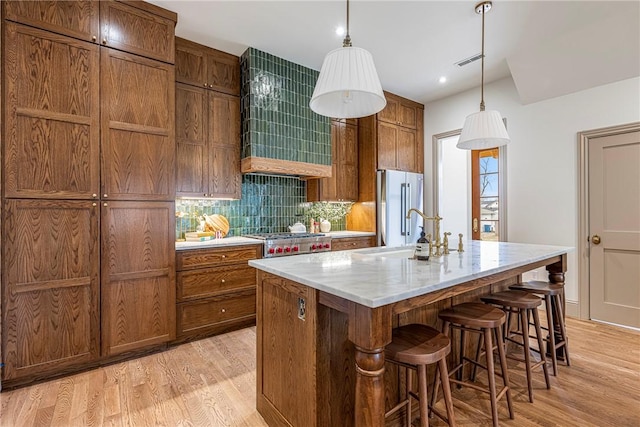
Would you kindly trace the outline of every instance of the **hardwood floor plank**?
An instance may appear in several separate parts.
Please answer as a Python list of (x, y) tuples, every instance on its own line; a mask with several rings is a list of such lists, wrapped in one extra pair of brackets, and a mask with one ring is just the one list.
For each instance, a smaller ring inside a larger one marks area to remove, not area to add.
[[(174, 347), (164, 352), (44, 383), (0, 393), (0, 427), (53, 426), (107, 426), (128, 427), (151, 426), (184, 427), (225, 426), (261, 427), (267, 425), (255, 409), (256, 375), (255, 328), (249, 328)], [(509, 362), (516, 420), (509, 420), (505, 404), (499, 403), (500, 425), (519, 427), (573, 427), (640, 426), (640, 332), (597, 323), (567, 319), (572, 363), (571, 368), (560, 363), (558, 377), (551, 376), (551, 389), (547, 390), (541, 372), (533, 370), (534, 404), (528, 402), (524, 369), (517, 361)], [(491, 426), (489, 400), (485, 395), (466, 388), (459, 390), (453, 387), (455, 415), (460, 427)], [(435, 417), (429, 421), (431, 426), (445, 426), (444, 422)], [(442, 401), (436, 405), (444, 411)], [(487, 380), (481, 374), (479, 381)]]

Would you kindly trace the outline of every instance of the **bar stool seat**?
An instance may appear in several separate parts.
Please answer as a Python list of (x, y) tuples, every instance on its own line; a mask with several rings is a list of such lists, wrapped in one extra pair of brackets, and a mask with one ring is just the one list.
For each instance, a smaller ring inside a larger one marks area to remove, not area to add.
[[(486, 303), (498, 306), (507, 313), (507, 321), (504, 330), (504, 339), (514, 343), (523, 347), (524, 351), (524, 359), (511, 356), (507, 354), (507, 357), (525, 363), (529, 402), (533, 403), (532, 370), (542, 365), (545, 382), (547, 389), (550, 389), (550, 384), (548, 370), (538, 312), (538, 307), (542, 304), (542, 300), (538, 297), (530, 293), (523, 291), (511, 290), (496, 293), (480, 298)], [(529, 340), (530, 338), (529, 332), (530, 316), (533, 317), (533, 323), (536, 333), (535, 337), (537, 341), (540, 355), (540, 361), (532, 364), (531, 360)], [(517, 316), (519, 326), (515, 331), (511, 331), (510, 319), (513, 313)], [(515, 341), (514, 336), (521, 336), (522, 342)], [(478, 354), (481, 347), (478, 347)]]
[[(447, 413), (446, 418), (437, 411), (432, 409), (434, 413), (447, 422), (449, 426), (455, 426), (455, 421), (451, 393), (446, 380), (448, 376), (446, 358), (451, 349), (450, 339), (436, 329), (420, 324), (410, 324), (393, 329), (392, 336), (392, 342), (386, 346), (385, 351), (386, 361), (397, 364), (406, 368), (406, 386), (407, 394), (406, 398), (385, 414), (386, 418), (407, 405), (405, 421), (406, 426), (411, 426), (412, 411), (411, 398), (419, 400), (421, 426), (428, 427), (429, 402), (427, 394), (427, 365), (437, 363), (443, 382), (447, 383), (443, 388), (444, 399)], [(411, 369), (418, 371), (418, 395), (412, 389)]]
[(509, 286), (513, 290), (519, 290), (543, 296), (545, 301), (548, 328), (542, 328), (549, 332), (547, 339), (548, 346), (547, 353), (551, 356), (553, 372), (553, 376), (557, 376), (558, 370), (557, 371), (558, 358), (563, 358), (568, 366), (570, 366), (570, 360), (568, 346), (568, 341), (565, 324), (563, 311), (564, 301), (564, 286), (547, 282), (539, 281), (529, 281)]
[[(500, 329), (505, 324), (506, 316), (502, 310), (482, 303), (463, 303), (439, 312), (439, 318), (443, 320), (443, 334), (451, 336), (451, 329), (460, 329), (460, 345), (459, 360), (449, 374), (449, 378), (456, 373), (456, 379), (450, 378), (449, 381), (458, 385), (472, 388), (490, 394), (493, 425), (497, 427), (499, 425), (497, 403), (502, 397), (506, 396), (510, 419), (514, 418), (503, 339)], [(478, 361), (465, 356), (466, 336), (467, 332), (480, 334), (484, 342), (486, 358), (486, 366), (481, 365)], [(463, 381), (462, 375), (466, 363), (486, 369), (488, 374), (488, 388), (480, 386), (476, 383), (471, 381)], [(493, 349), (498, 349), (503, 387), (497, 392), (496, 385)], [(434, 398), (437, 393), (437, 381), (434, 390)], [(495, 335), (495, 347), (493, 343), (494, 339)]]

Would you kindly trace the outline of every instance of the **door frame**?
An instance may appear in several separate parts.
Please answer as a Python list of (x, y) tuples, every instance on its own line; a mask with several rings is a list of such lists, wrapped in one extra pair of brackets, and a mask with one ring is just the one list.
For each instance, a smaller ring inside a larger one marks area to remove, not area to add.
[[(499, 146), (499, 153), (498, 172), (499, 170), (498, 184), (499, 188), (498, 197), (501, 202), (499, 205), (499, 231), (500, 241), (508, 242), (507, 191), (507, 146)], [(433, 213), (439, 212), (439, 169), (442, 155), (438, 141), (447, 138), (461, 134), (462, 128), (438, 134), (432, 135), (432, 161), (433, 167), (432, 171), (433, 179)], [(469, 155), (468, 166), (471, 171), (471, 160)], [(468, 213), (470, 219), (472, 220), (472, 213), (470, 209)], [(503, 120), (506, 127), (506, 119)], [(472, 229), (470, 223), (468, 229)], [(471, 234), (467, 237), (471, 240)], [(474, 203), (472, 200), (470, 206)]]
[(590, 261), (589, 242), (589, 166), (589, 144), (592, 139), (632, 132), (640, 131), (640, 121), (627, 124), (600, 128), (584, 131), (578, 133), (578, 181), (579, 185), (578, 190), (578, 228), (577, 232), (578, 244), (578, 310), (579, 318), (586, 320), (590, 319), (590, 284), (589, 265)]

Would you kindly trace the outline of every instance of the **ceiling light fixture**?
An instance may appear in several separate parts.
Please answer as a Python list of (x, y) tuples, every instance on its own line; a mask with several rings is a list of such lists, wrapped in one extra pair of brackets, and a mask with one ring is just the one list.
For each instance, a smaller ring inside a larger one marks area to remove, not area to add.
[(328, 53), (325, 58), (309, 105), (312, 111), (324, 116), (335, 118), (357, 118), (372, 115), (382, 110), (387, 105), (374, 64), (372, 56), (367, 50), (352, 46), (349, 30), (349, 0), (347, 0), (346, 36), (343, 42), (343, 46)]
[(443, 84), (446, 83), (447, 79), (446, 76), (441, 76), (439, 79), (439, 83)]
[(492, 1), (485, 1), (475, 5), (475, 12), (482, 15), (482, 47), (481, 66), (482, 70), (481, 79), (481, 96), (480, 111), (467, 116), (459, 139), (457, 144), (457, 148), (471, 150), (492, 148), (508, 144), (510, 140), (500, 113), (497, 111), (485, 111), (484, 96), (484, 56), (485, 20), (485, 14), (491, 10), (492, 6)]

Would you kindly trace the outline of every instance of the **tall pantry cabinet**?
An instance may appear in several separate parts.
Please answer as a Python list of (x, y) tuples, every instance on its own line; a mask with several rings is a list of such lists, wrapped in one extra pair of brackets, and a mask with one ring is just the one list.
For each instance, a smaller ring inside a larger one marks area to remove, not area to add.
[(97, 364), (121, 354), (143, 350), (172, 340), (175, 335), (175, 309), (174, 236), (175, 230), (174, 39), (175, 13), (142, 2), (90, 1), (3, 1), (2, 87), (2, 185), (2, 385), (19, 384)]

